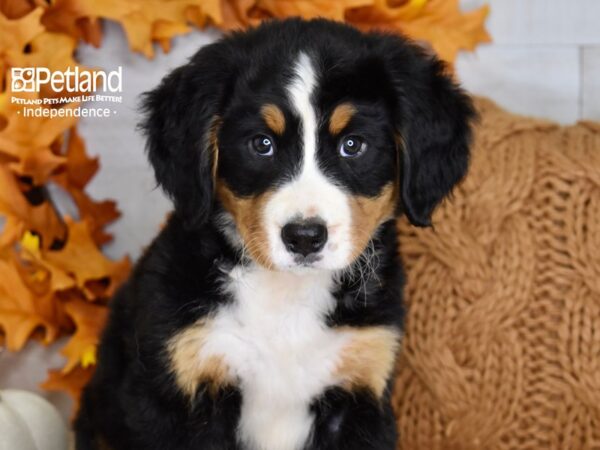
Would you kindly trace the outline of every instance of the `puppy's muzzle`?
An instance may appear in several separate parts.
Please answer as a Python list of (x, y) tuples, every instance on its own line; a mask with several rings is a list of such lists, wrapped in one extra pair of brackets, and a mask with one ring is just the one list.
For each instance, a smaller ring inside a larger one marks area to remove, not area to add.
[(295, 221), (287, 223), (281, 230), (281, 238), (287, 250), (296, 256), (296, 262), (304, 262), (309, 263), (318, 259), (317, 254), (322, 250), (326, 243), (328, 238), (327, 228), (323, 221), (317, 218)]

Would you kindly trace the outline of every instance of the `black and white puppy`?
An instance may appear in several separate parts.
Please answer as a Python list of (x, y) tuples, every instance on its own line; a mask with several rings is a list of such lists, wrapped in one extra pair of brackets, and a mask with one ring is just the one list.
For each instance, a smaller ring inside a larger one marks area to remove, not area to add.
[(146, 96), (144, 129), (148, 139), (148, 153), (159, 183), (174, 201), (176, 210), (113, 301), (111, 316), (100, 346), (96, 373), (84, 392), (76, 424), (78, 449), (245, 449), (252, 450), (355, 449), (395, 449), (395, 422), (390, 403), (390, 389), (403, 321), (401, 295), (403, 276), (398, 254), (394, 218), (404, 212), (415, 226), (429, 226), (432, 211), (467, 171), (471, 123), (474, 113), (470, 100), (446, 75), (444, 65), (401, 37), (374, 33), (366, 35), (348, 26), (323, 20), (272, 21), (246, 32), (234, 34), (205, 47)]

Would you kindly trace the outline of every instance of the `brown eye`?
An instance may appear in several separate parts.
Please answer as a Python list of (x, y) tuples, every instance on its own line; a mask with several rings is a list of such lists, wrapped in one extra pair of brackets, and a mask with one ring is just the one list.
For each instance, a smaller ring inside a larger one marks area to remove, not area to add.
[(339, 152), (342, 157), (349, 158), (357, 157), (366, 151), (367, 145), (365, 141), (361, 138), (357, 136), (346, 136), (340, 141), (339, 148)]
[(250, 146), (252, 150), (256, 153), (261, 156), (272, 156), (274, 153), (274, 144), (272, 138), (266, 135), (259, 134), (253, 137), (250, 141)]

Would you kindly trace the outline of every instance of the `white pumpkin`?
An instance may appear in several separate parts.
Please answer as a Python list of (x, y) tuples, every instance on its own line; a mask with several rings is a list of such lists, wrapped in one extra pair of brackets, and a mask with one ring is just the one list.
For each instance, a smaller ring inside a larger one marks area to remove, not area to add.
[(66, 450), (68, 446), (68, 431), (62, 418), (54, 406), (39, 396), (29, 392), (18, 390), (0, 390), (0, 450)]

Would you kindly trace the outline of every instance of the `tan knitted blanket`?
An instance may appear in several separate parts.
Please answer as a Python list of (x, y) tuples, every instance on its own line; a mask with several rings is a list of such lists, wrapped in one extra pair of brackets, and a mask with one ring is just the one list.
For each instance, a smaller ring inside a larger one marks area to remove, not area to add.
[(568, 127), (506, 113), (488, 100), (476, 100), (481, 114), (469, 176), (434, 216), (435, 229), (418, 229), (400, 221), (400, 249), (407, 271), (406, 299), (409, 309), (406, 331), (394, 396), (402, 450), (467, 449), (600, 449), (600, 124), (584, 123)]

